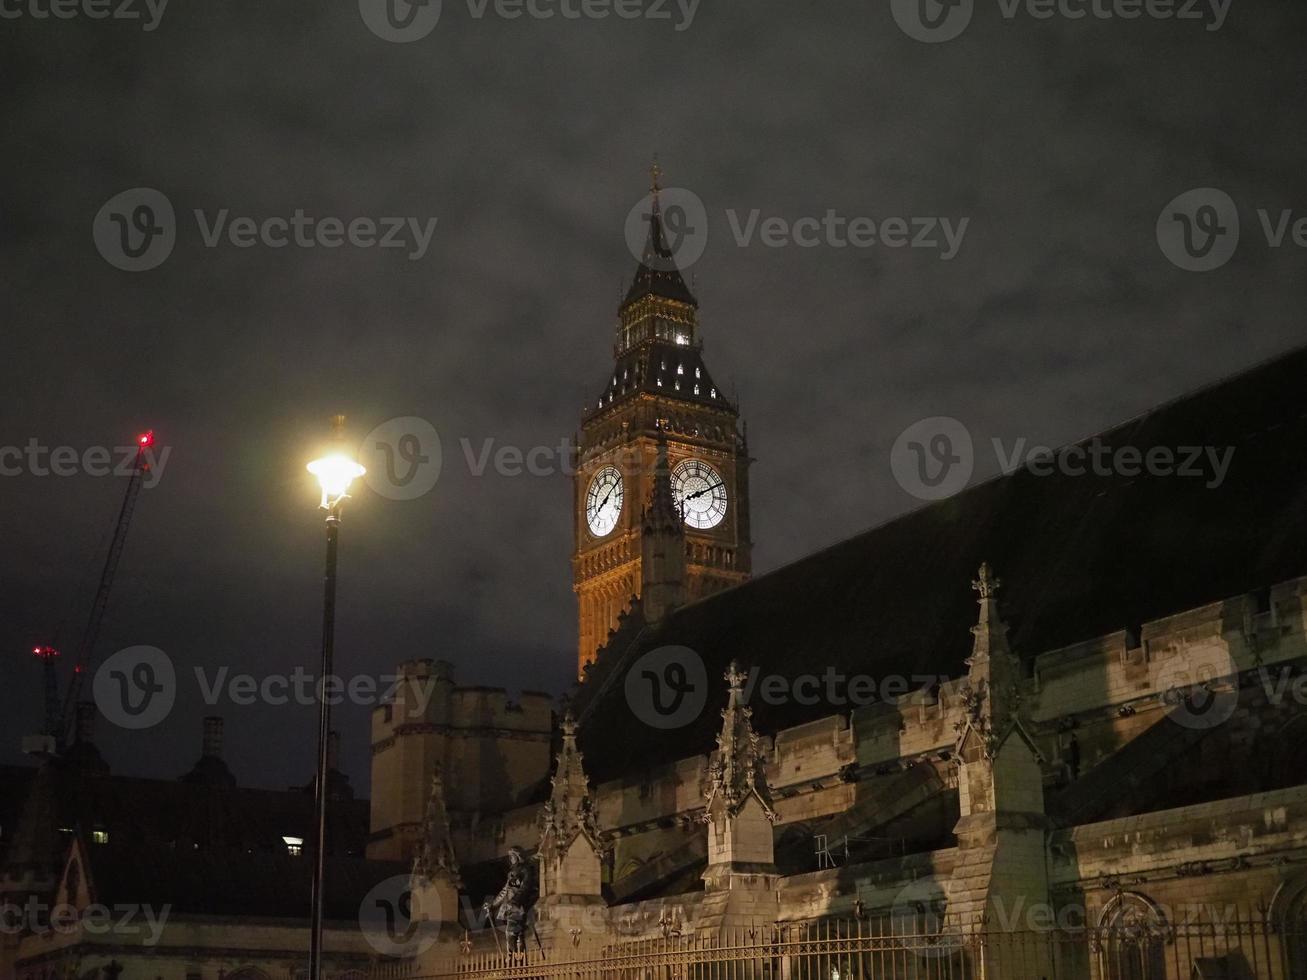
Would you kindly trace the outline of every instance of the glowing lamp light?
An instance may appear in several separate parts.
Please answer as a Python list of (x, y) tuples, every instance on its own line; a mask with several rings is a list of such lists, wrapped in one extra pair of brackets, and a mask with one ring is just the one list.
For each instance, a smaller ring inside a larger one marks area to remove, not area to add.
[(353, 481), (366, 473), (366, 468), (346, 454), (338, 452), (327, 455), (308, 464), (307, 468), (317, 479), (322, 491), (321, 509), (332, 510), (347, 496), (349, 488)]

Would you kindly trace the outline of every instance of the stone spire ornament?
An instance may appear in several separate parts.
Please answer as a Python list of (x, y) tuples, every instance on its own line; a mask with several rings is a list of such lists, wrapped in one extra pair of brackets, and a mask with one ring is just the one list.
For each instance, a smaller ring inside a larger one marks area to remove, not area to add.
[(706, 774), (704, 816), (708, 829), (708, 861), (703, 876), (706, 895), (701, 925), (710, 931), (732, 925), (774, 920), (778, 912), (777, 873), (774, 856), (774, 825), (777, 820), (765, 774), (765, 753), (761, 738), (753, 729), (743, 690), (748, 675), (733, 661), (724, 676), (729, 688), (727, 706), (722, 712), (723, 726)]
[(641, 608), (646, 622), (653, 624), (660, 622), (667, 614), (685, 603), (687, 589), (686, 580), (685, 537), (682, 509), (676, 502), (671, 483), (671, 475), (665, 429), (660, 425), (657, 432), (656, 457), (648, 507), (643, 511), (641, 548), (644, 581), (641, 596)]
[(454, 847), (444, 796), (441, 768), (438, 762), (433, 772), (424, 821), (423, 836), (419, 843), (413, 865), (413, 876), (432, 880), (444, 878), (456, 886), (461, 885), (460, 871)]
[(972, 655), (967, 659), (968, 677), (960, 692), (967, 717), (957, 725), (959, 750), (972, 734), (980, 739), (984, 756), (992, 758), (1000, 742), (1017, 723), (1020, 704), (1021, 665), (1019, 658), (1012, 652), (1007, 640), (1008, 627), (999, 613), (998, 594), (1002, 584), (987, 561), (983, 562), (971, 586), (978, 596), (979, 611), (977, 624), (971, 628), (973, 639)]
[(756, 800), (767, 820), (774, 823), (777, 816), (773, 806), (763, 767), (765, 761), (760, 738), (752, 728), (752, 711), (746, 704), (742, 689), (747, 677), (734, 660), (723, 676), (729, 685), (728, 704), (722, 712), (723, 728), (717, 739), (718, 750), (713, 756), (708, 768), (704, 820), (710, 822), (723, 817), (732, 818), (737, 817), (750, 800)]
[(423, 828), (423, 834), (414, 857), (410, 878), (412, 920), (438, 923), (456, 923), (459, 910), (458, 891), (462, 884), (445, 802), (441, 769), (438, 762), (433, 771)]
[[(1026, 726), (1021, 696), (1022, 672), (1020, 659), (1010, 648), (997, 597), (1002, 584), (988, 563), (982, 563), (973, 584), (979, 606), (967, 676), (960, 687), (962, 715), (955, 726), (959, 819), (955, 826), (959, 859), (944, 887), (947, 904), (944, 929), (958, 940), (1017, 904), (1048, 893), (1046, 846), (1047, 819), (1043, 799), (1043, 757)], [(975, 973), (999, 977), (1025, 976), (1028, 969), (1007, 950), (978, 948)]]
[(601, 838), (594, 801), (577, 742), (577, 724), (569, 710), (562, 722), (562, 742), (552, 780), (551, 794), (541, 813), (541, 833), (537, 856), (541, 866), (540, 886), (542, 900), (551, 903), (566, 902), (581, 903), (601, 900), (601, 878), (602, 858), (607, 849)]

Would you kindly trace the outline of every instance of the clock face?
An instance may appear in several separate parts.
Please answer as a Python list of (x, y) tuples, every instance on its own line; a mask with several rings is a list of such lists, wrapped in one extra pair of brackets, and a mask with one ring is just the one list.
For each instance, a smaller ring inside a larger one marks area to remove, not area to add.
[(683, 512), (685, 523), (691, 527), (702, 530), (713, 528), (724, 519), (727, 508), (727, 490), (719, 473), (704, 461), (690, 458), (677, 465), (672, 474), (672, 488), (674, 499)]
[(598, 471), (591, 480), (586, 496), (586, 516), (589, 529), (595, 537), (604, 537), (614, 529), (621, 513), (623, 500), (623, 483), (621, 474), (616, 467), (609, 465)]

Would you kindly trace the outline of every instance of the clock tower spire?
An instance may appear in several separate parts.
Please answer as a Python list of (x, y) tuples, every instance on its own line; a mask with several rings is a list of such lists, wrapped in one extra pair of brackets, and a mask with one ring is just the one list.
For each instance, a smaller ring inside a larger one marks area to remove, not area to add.
[[(578, 670), (580, 677), (606, 643), (621, 614), (638, 599), (645, 619), (657, 620), (682, 601), (691, 601), (747, 580), (751, 567), (748, 479), (749, 456), (736, 405), (719, 390), (708, 371), (698, 330), (698, 303), (675, 260), (675, 241), (663, 219), (659, 168), (653, 164), (647, 238), (633, 280), (619, 308), (613, 348), (614, 365), (608, 383), (583, 414), (574, 489), (575, 533), (573, 560), (574, 589), (578, 600)], [(673, 540), (684, 552), (679, 558), (666, 553)], [(666, 527), (669, 515), (680, 525), (672, 535)]]

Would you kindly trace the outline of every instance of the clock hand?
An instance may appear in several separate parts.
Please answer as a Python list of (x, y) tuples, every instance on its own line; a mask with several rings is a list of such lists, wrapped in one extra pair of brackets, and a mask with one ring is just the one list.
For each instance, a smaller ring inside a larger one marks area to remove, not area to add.
[(607, 503), (613, 492), (619, 484), (614, 483), (596, 509), (601, 511)]
[(706, 487), (696, 492), (686, 496), (685, 500), (695, 499), (715, 489), (724, 485), (724, 481), (721, 481), (717, 484)]

